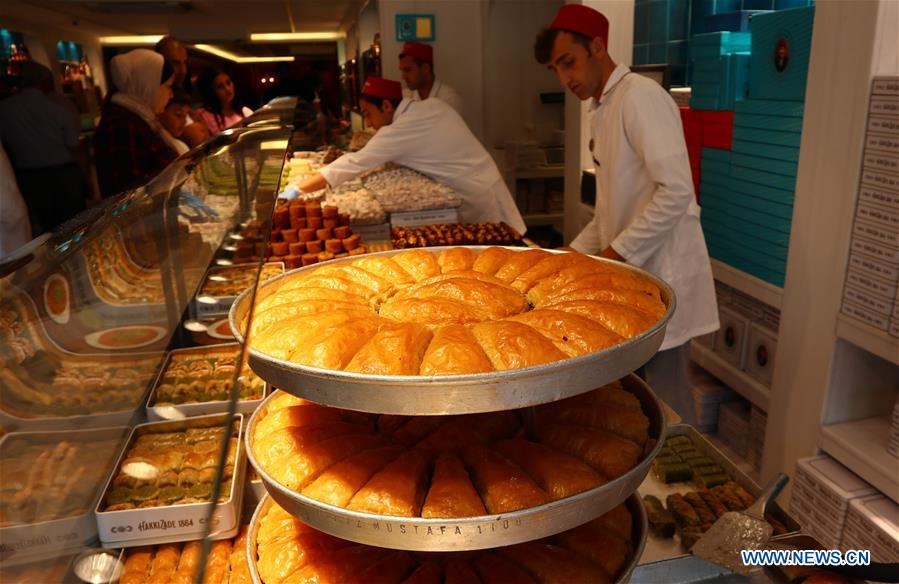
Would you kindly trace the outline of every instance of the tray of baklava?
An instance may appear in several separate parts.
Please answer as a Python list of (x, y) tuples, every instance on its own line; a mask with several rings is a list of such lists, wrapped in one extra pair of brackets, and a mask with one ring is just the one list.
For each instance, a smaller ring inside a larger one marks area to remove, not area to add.
[(11, 432), (0, 439), (0, 475), (0, 539), (2, 550), (0, 566), (16, 565), (39, 558), (45, 558), (77, 549), (96, 540), (97, 528), (93, 508), (121, 449), (128, 431), (125, 426), (74, 431)]
[(487, 548), (550, 536), (592, 519), (624, 501), (643, 480), (664, 434), (665, 420), (657, 400), (643, 381), (634, 375), (576, 397), (528, 410), (448, 416), (376, 415), (321, 406), (282, 392), (274, 392), (250, 419), (246, 436), (248, 458), (269, 493), (280, 506), (310, 525), (334, 536), (370, 545), (421, 551), (455, 551)]
[(427, 553), (391, 549), (356, 543), (329, 535), (297, 519), (268, 497), (261, 502), (251, 521), (247, 541), (248, 568), (254, 584), (377, 582), (383, 584), (422, 584), (459, 583), (482, 584), (534, 584), (538, 582), (562, 582), (584, 584), (602, 584), (608, 582), (627, 582), (641, 555), (646, 536), (646, 518), (638, 497), (633, 496), (598, 517), (550, 538), (470, 552)]
[[(233, 538), (239, 527), (246, 461), (241, 441), (244, 419), (243, 414), (236, 414), (230, 423), (227, 415), (217, 414), (174, 421), (145, 423), (134, 427), (96, 506), (96, 515), (100, 541), (108, 547), (127, 547), (183, 541), (208, 536), (213, 539)], [(207, 518), (210, 505), (214, 505), (211, 529), (207, 529)], [(218, 497), (213, 501), (220, 465), (221, 479)], [(228, 450), (222, 462), (224, 443)]]
[(196, 348), (180, 349), (169, 352), (147, 401), (147, 414), (150, 421), (160, 421), (227, 412), (234, 383), (239, 380), (240, 385), (236, 412), (251, 413), (261, 402), (265, 393), (265, 382), (251, 371), (247, 364), (241, 365), (241, 346), (237, 343), (226, 343)]
[(233, 304), (228, 319), (237, 340), (249, 339), (249, 360), (254, 371), (274, 386), (318, 403), (368, 412), (413, 415), (461, 414), (515, 409), (573, 396), (619, 378), (642, 366), (659, 348), (675, 305), (674, 293), (666, 283), (637, 267), (576, 253), (507, 247), (470, 246), (389, 251), (337, 260), (292, 270), (261, 285), (255, 295), (246, 290)]

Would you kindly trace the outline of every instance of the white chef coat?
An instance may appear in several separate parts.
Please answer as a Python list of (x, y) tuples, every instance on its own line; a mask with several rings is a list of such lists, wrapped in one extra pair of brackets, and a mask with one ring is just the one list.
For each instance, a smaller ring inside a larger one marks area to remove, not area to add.
[(510, 193), (493, 160), (458, 114), (442, 100), (415, 101), (405, 98), (398, 106), (392, 123), (379, 129), (361, 150), (343, 155), (320, 171), (330, 186), (334, 187), (378, 165), (393, 162), (413, 169), (429, 176), (456, 191), (463, 200), (459, 210), (460, 221), (464, 223), (505, 222), (523, 235), (527, 228)]
[[(463, 115), (463, 108), (462, 97), (455, 89), (435, 78), (434, 82), (427, 98), (437, 98), (442, 100), (448, 104), (461, 116)], [(422, 101), (418, 91), (404, 88), (404, 96), (414, 101)]]
[(607, 82), (600, 101), (591, 105), (592, 154), (596, 168), (596, 204), (594, 217), (570, 245), (584, 253), (599, 253), (609, 245), (630, 264), (647, 270), (669, 283), (677, 296), (676, 311), (668, 325), (661, 350), (679, 346), (696, 336), (715, 331), (719, 326), (714, 283), (706, 245), (699, 221), (700, 209), (696, 203), (683, 131), (677, 105), (657, 82), (637, 74), (632, 74), (626, 65), (618, 65)]

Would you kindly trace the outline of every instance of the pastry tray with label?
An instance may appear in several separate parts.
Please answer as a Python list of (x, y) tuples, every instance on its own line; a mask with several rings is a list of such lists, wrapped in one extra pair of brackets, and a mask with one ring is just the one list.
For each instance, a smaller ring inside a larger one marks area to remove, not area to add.
[[(0, 527), (0, 566), (8, 567), (47, 557), (61, 555), (91, 544), (97, 536), (97, 527), (94, 510), (102, 491), (100, 487), (107, 482), (107, 477), (119, 455), (129, 428), (122, 426), (73, 431), (14, 432), (7, 434), (0, 439), (0, 461), (2, 461), (7, 449), (18, 441), (23, 441), (31, 445), (44, 444), (54, 446), (62, 442), (77, 443), (94, 443), (107, 440), (114, 444), (108, 453), (108, 462), (98, 474), (86, 477), (82, 480), (95, 480), (95, 486), (82, 506), (84, 511), (75, 515), (25, 524)], [(95, 448), (90, 456), (100, 456)], [(12, 479), (6, 475), (4, 483)]]
[[(698, 452), (709, 458), (722, 469), (727, 476), (746, 490), (752, 497), (758, 497), (761, 493), (761, 487), (731, 460), (721, 452), (698, 431), (692, 426), (685, 424), (668, 425), (666, 438), (685, 436), (690, 439)], [(672, 538), (659, 537), (650, 532), (647, 541), (643, 563), (653, 562), (691, 555), (683, 549), (680, 541), (680, 534), (676, 533)], [(652, 495), (660, 499), (664, 504), (668, 495), (678, 493), (683, 494), (701, 489), (690, 482), (663, 483), (651, 470), (639, 487), (639, 496)], [(799, 532), (800, 526), (794, 518), (788, 514), (776, 502), (769, 505), (768, 511), (787, 528), (787, 536)]]
[(240, 292), (229, 295), (214, 295), (202, 292), (209, 281), (227, 281), (226, 276), (221, 275), (230, 271), (245, 271), (255, 275), (257, 281), (264, 281), (263, 273), (267, 270), (280, 274), (284, 272), (284, 262), (267, 262), (263, 264), (261, 270), (258, 263), (242, 263), (225, 266), (221, 265), (210, 267), (204, 276), (192, 303), (193, 317), (198, 318), (204, 318), (209, 316), (226, 315)]
[[(629, 581), (642, 556), (648, 532), (646, 512), (638, 495), (634, 494), (623, 501), (632, 515), (633, 525), (631, 544), (631, 554), (621, 570), (621, 572), (615, 582), (624, 583)], [(265, 495), (260, 502), (250, 521), (246, 542), (247, 563), (253, 584), (265, 584), (259, 574), (257, 567), (257, 550), (256, 542), (257, 530), (261, 520), (275, 501), (270, 495)], [(495, 547), (502, 547), (506, 545), (512, 545), (516, 542), (509, 541), (498, 543)]]
[[(201, 359), (205, 355), (224, 352), (231, 348), (236, 358), (241, 358), (241, 345), (237, 343), (224, 343), (200, 347), (174, 350), (168, 353), (146, 402), (146, 408), (148, 420), (153, 421), (175, 420), (190, 417), (221, 413), (227, 413), (229, 405), (228, 400), (221, 400), (161, 405), (156, 405), (157, 391), (164, 381), (166, 373), (174, 358), (180, 355), (195, 355)], [(253, 412), (267, 394), (267, 386), (263, 390), (263, 397), (251, 400), (238, 399), (236, 409), (238, 413), (248, 414)], [(246, 371), (241, 373), (242, 378), (252, 374), (248, 367)], [(233, 378), (228, 380), (234, 382)]]
[(569, 497), (534, 507), (501, 514), (447, 519), (389, 516), (356, 511), (324, 503), (287, 488), (266, 473), (256, 459), (253, 450), (254, 432), (268, 401), (278, 394), (274, 393), (257, 410), (250, 419), (245, 434), (247, 456), (270, 496), (286, 511), (313, 527), (337, 537), (374, 546), (417, 551), (457, 551), (482, 549), (514, 544), (550, 536), (575, 527), (600, 516), (627, 499), (643, 481), (665, 438), (665, 418), (659, 402), (647, 384), (632, 374), (622, 380), (626, 389), (638, 398), (649, 421), (648, 451), (637, 465), (621, 476), (602, 485)]
[[(660, 347), (676, 304), (674, 292), (666, 283), (652, 274), (626, 264), (615, 262), (616, 266), (633, 272), (653, 282), (659, 289), (667, 311), (649, 330), (608, 349), (535, 366), (488, 373), (435, 376), (409, 376), (368, 375), (308, 366), (272, 357), (249, 347), (249, 364), (255, 372), (273, 386), (292, 394), (324, 405), (367, 412), (406, 415), (437, 415), (475, 413), (514, 409), (550, 402), (580, 394), (625, 376), (643, 366)], [(229, 311), (230, 326), (237, 340), (244, 343), (242, 326), (254, 297), (254, 288), (242, 292)], [(304, 271), (355, 259), (350, 257), (296, 269), (261, 284), (255, 294), (257, 302), (278, 291), (281, 284)], [(368, 257), (389, 257), (405, 250), (393, 250), (366, 255)], [(466, 246), (478, 253), (492, 246)], [(417, 248), (439, 254), (447, 248)], [(520, 247), (505, 247), (515, 252), (528, 251)], [(547, 249), (548, 253), (566, 253)], [(594, 258), (601, 262), (612, 262), (601, 258)]]
[[(212, 529), (207, 529), (207, 516), (211, 502), (180, 504), (113, 511), (103, 511), (106, 494), (112, 489), (113, 482), (136, 437), (146, 434), (183, 431), (190, 428), (222, 426), (228, 419), (226, 413), (174, 421), (144, 423), (134, 427), (113, 470), (105, 484), (95, 508), (97, 529), (101, 543), (106, 547), (128, 547), (185, 541), (207, 537), (216, 540), (234, 537), (239, 530), (245, 480), (246, 459), (243, 450), (244, 415), (235, 413), (233, 421), (238, 427), (236, 451), (230, 489), (227, 499), (215, 504)], [(217, 456), (222, 455), (220, 448)]]

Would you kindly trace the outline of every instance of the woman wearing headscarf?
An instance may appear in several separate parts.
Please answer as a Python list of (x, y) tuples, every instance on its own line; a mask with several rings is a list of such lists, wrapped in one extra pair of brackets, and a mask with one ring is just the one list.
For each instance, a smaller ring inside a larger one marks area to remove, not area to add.
[(174, 72), (166, 63), (162, 55), (148, 49), (136, 49), (112, 59), (110, 66), (112, 80), (116, 89), (104, 111), (94, 137), (97, 174), (101, 193), (105, 197), (112, 196), (146, 183), (178, 157), (177, 147), (174, 140), (159, 123), (157, 115), (162, 112), (171, 97)]

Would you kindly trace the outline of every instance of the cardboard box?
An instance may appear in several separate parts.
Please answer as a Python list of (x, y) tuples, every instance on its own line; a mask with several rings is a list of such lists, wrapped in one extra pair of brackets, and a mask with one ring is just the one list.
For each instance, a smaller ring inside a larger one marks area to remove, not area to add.
[(865, 237), (853, 237), (850, 241), (850, 248), (852, 252), (863, 254), (892, 267), (899, 267), (899, 252), (878, 242), (869, 240)]
[(899, 155), (899, 137), (886, 134), (881, 134), (867, 133), (865, 143), (866, 149), (891, 155), (894, 157)]
[(749, 86), (749, 97), (763, 99), (804, 101), (809, 64), (814, 16), (814, 7), (807, 7), (757, 14), (752, 21), (752, 54), (750, 68), (751, 72)]
[(899, 232), (893, 229), (864, 221), (856, 219), (853, 226), (853, 236), (866, 238), (881, 245), (887, 249), (895, 252), (899, 252)]
[(861, 185), (859, 192), (859, 201), (869, 203), (883, 207), (894, 209), (899, 209), (899, 193), (889, 191), (865, 185)]
[(866, 150), (864, 154), (863, 161), (864, 167), (872, 170), (890, 172), (895, 173), (899, 172), (899, 158), (894, 154), (889, 154), (870, 150)]
[(899, 96), (889, 95), (891, 96), (872, 96), (869, 107), (869, 113), (875, 115), (894, 117), (899, 117)]
[[(154, 422), (138, 425), (133, 429), (121, 456), (102, 491), (102, 495), (96, 506), (97, 527), (101, 543), (107, 547), (129, 547), (191, 540), (205, 537), (207, 530), (207, 515), (211, 502), (173, 505), (116, 511), (101, 511), (106, 495), (111, 489), (112, 483), (134, 440), (142, 434), (172, 432), (194, 427), (212, 427), (225, 424), (227, 415), (212, 415), (178, 421)], [(213, 532), (208, 536), (214, 540), (233, 538), (239, 530), (242, 505), (246, 461), (243, 436), (244, 418), (243, 414), (236, 414), (234, 419), (238, 426), (237, 447), (230, 489), (225, 500), (215, 504)]]
[(868, 325), (883, 331), (887, 331), (890, 326), (890, 321), (889, 317), (878, 314), (865, 308), (844, 300), (841, 309), (842, 313), (863, 322)]
[(879, 76), (874, 78), (872, 88), (872, 95), (888, 95), (899, 96), (899, 77), (895, 76)]
[(888, 191), (892, 193), (899, 193), (899, 176), (893, 175), (878, 170), (870, 169), (865, 166), (862, 170), (862, 182), (878, 189)]
[(873, 115), (868, 117), (868, 124), (867, 128), (868, 132), (895, 136), (899, 136), (899, 120), (884, 116), (877, 116)]
[(771, 388), (777, 344), (777, 333), (755, 323), (751, 323), (749, 331), (745, 371), (752, 377), (767, 387)]
[(892, 311), (893, 304), (892, 299), (888, 300), (872, 293), (868, 290), (862, 289), (848, 283), (848, 280), (844, 292), (844, 300), (883, 316), (889, 318)]
[(899, 281), (899, 267), (893, 266), (869, 257), (863, 254), (851, 253), (849, 259), (849, 265), (850, 271), (854, 270), (864, 275), (874, 277), (881, 281), (892, 283), (895, 295), (895, 282)]
[(719, 307), (720, 328), (715, 340), (714, 351), (726, 361), (738, 369), (743, 369), (745, 362), (745, 349), (749, 326), (749, 320), (742, 315), (725, 307)]

